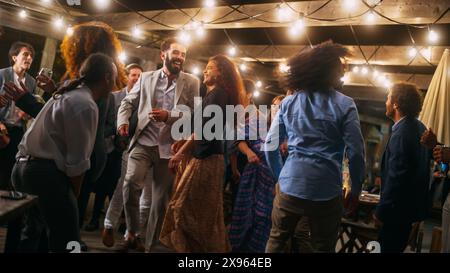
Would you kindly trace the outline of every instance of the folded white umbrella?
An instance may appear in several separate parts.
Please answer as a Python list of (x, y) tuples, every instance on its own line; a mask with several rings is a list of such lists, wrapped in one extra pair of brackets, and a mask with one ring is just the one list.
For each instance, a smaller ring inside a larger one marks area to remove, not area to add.
[(447, 146), (450, 146), (450, 53), (449, 49), (445, 49), (441, 59), (431, 81), (425, 97), (422, 110), (418, 118), (429, 128), (431, 128), (436, 135), (439, 142)]

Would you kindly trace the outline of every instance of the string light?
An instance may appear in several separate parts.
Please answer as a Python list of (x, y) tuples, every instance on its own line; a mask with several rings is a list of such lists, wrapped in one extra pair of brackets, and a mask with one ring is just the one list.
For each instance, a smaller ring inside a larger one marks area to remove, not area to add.
[(345, 0), (344, 2), (344, 6), (346, 10), (351, 11), (355, 10), (357, 3), (355, 0)]
[(68, 26), (67, 31), (66, 29), (66, 34), (69, 36), (73, 35), (74, 31), (72, 26)]
[(195, 32), (197, 37), (199, 38), (203, 38), (205, 35), (205, 30), (203, 24), (203, 23), (196, 22), (198, 23), (195, 28)]
[(106, 9), (110, 4), (110, 0), (96, 0), (94, 1), (96, 6), (98, 7), (96, 8), (102, 9)]
[(228, 49), (228, 54), (233, 57), (234, 56), (235, 56), (237, 52), (236, 47), (233, 46)]
[(439, 37), (439, 36), (435, 31), (431, 30), (428, 33), (428, 39), (430, 43), (434, 43), (438, 41)]
[(19, 13), (19, 17), (23, 19), (24, 19), (28, 16), (27, 11), (26, 11), (22, 9)]
[(142, 34), (142, 32), (140, 28), (137, 25), (133, 28), (132, 33), (133, 37), (138, 38), (140, 38)]
[(359, 73), (359, 68), (360, 67), (356, 66), (352, 69), (353, 73)]
[(181, 42), (185, 44), (189, 44), (191, 41), (191, 36), (187, 31), (183, 29), (184, 30), (181, 30), (178, 36), (178, 38)]
[(288, 73), (290, 69), (290, 67), (285, 63), (281, 63), (279, 66), (279, 71), (282, 73)]
[(243, 64), (240, 64), (240, 70), (242, 71), (246, 71), (247, 69), (247, 67), (245, 63), (241, 63)]
[(64, 19), (61, 17), (54, 20), (54, 25), (57, 29), (61, 29), (64, 25)]
[(200, 75), (200, 69), (198, 67), (194, 67), (192, 70), (192, 73), (195, 75)]
[(348, 83), (349, 79), (350, 78), (348, 74), (346, 74), (348, 73), (344, 74), (343, 78), (342, 76), (340, 80), (345, 84), (346, 83)]
[(289, 21), (291, 18), (291, 10), (285, 5), (279, 5), (277, 9), (278, 18), (280, 22), (287, 21)]
[(392, 82), (388, 79), (386, 79), (383, 83), (384, 87), (385, 87), (389, 89), (393, 86)]
[(429, 61), (431, 60), (431, 57), (432, 53), (431, 48), (428, 47), (428, 48), (423, 49), (422, 51), (422, 55)]
[(409, 49), (408, 54), (411, 58), (412, 58), (416, 57), (417, 53), (417, 49), (413, 47)]
[(372, 24), (374, 23), (376, 18), (374, 13), (373, 11), (369, 11), (366, 15), (366, 21), (368, 24)]
[(297, 36), (304, 31), (305, 27), (305, 25), (302, 15), (301, 18), (300, 18), (293, 23), (289, 29), (289, 33), (292, 37), (296, 37)]
[(256, 87), (261, 88), (263, 84), (262, 83), (261, 81), (257, 81), (256, 83)]
[(260, 96), (260, 91), (256, 90), (253, 92), (253, 97), (256, 98)]
[(121, 62), (124, 63), (127, 59), (127, 54), (125, 52), (121, 52), (118, 57)]
[(367, 67), (363, 67), (361, 70), (362, 74), (365, 75), (369, 72), (368, 71)]
[(214, 0), (205, 0), (204, 2), (204, 6), (208, 8), (211, 8), (215, 6), (216, 4)]

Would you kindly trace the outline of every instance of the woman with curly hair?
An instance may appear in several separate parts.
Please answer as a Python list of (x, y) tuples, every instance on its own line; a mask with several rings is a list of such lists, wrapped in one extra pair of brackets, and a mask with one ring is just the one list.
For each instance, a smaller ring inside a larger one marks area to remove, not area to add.
[[(178, 252), (229, 252), (231, 249), (224, 222), (223, 211), (223, 190), (224, 164), (224, 154), (222, 140), (215, 137), (207, 141), (204, 136), (200, 137), (194, 133), (175, 154), (169, 162), (169, 168), (175, 168), (183, 158), (184, 154), (193, 156), (176, 185), (175, 190), (167, 210), (159, 240), (168, 247)], [(202, 109), (212, 105), (219, 106), (223, 114), (227, 105), (234, 105), (243, 104), (245, 100), (245, 94), (242, 79), (234, 63), (225, 56), (217, 55), (210, 59), (204, 71), (204, 83), (207, 88), (207, 93), (203, 99)], [(202, 115), (201, 128), (196, 128), (194, 132), (204, 128), (205, 124), (213, 118)], [(216, 130), (221, 130), (225, 125), (225, 114), (220, 129), (216, 127), (212, 134), (216, 135)]]
[[(90, 54), (99, 52), (111, 57), (114, 63), (118, 69), (118, 73), (114, 87), (112, 91), (121, 89), (127, 83), (126, 73), (123, 64), (119, 61), (118, 56), (122, 49), (120, 42), (110, 26), (102, 22), (92, 21), (73, 26), (74, 31), (72, 35), (66, 35), (60, 47), (66, 66), (66, 71), (63, 77), (63, 80), (76, 78), (80, 67), (82, 63)], [(115, 126), (114, 99), (112, 95), (106, 100), (101, 100), (97, 103), (99, 108), (99, 124), (96, 137), (96, 143), (93, 154), (91, 158), (91, 169), (87, 172), (78, 201), (79, 213), (79, 223), (80, 227), (83, 225), (85, 213), (89, 198), (94, 186), (94, 182), (99, 178), (105, 166), (107, 159), (106, 144), (104, 139), (115, 134)]]

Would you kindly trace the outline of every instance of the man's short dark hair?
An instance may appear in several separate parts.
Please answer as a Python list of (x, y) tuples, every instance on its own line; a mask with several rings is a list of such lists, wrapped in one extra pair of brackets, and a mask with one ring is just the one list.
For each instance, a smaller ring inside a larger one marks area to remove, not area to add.
[(34, 59), (35, 54), (35, 50), (34, 50), (33, 46), (27, 43), (19, 41), (17, 41), (12, 44), (9, 51), (9, 60), (11, 65), (14, 65), (15, 62), (14, 62), (12, 57), (15, 56), (19, 55), (20, 52), (22, 48), (26, 48), (31, 52)]
[(170, 46), (175, 43), (182, 44), (183, 46), (187, 46), (174, 37), (172, 37), (165, 39), (161, 44), (160, 50), (163, 52), (164, 52), (170, 49)]
[(416, 85), (409, 83), (404, 82), (400, 82), (393, 85), (391, 92), (391, 97), (392, 103), (395, 103), (403, 114), (409, 117), (417, 117), (422, 109), (422, 103), (423, 103), (421, 95)]
[(127, 65), (125, 69), (126, 69), (127, 75), (129, 75), (131, 70), (133, 69), (137, 69), (141, 70), (142, 73), (144, 71), (142, 67), (138, 64), (136, 63), (132, 63), (128, 65)]

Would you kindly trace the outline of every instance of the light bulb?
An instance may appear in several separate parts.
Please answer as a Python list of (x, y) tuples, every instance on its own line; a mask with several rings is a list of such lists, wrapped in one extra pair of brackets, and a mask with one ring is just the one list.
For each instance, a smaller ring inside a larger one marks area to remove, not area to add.
[(97, 8), (102, 9), (106, 9), (110, 4), (110, 0), (95, 0), (94, 2), (97, 7)]
[(282, 73), (288, 73), (290, 69), (290, 68), (287, 64), (283, 63), (282, 62), (279, 66), (279, 71)]
[(189, 44), (191, 41), (191, 36), (186, 30), (182, 30), (179, 34), (178, 37), (181, 42), (185, 44)]
[(366, 22), (369, 24), (373, 24), (375, 21), (376, 17), (373, 11), (369, 11), (366, 15)]
[(198, 67), (194, 67), (192, 71), (193, 74), (198, 75), (200, 74), (200, 69)]
[(277, 8), (277, 12), (279, 21), (289, 21), (291, 17), (291, 10), (285, 5), (281, 5)]
[(367, 67), (363, 67), (361, 70), (362, 74), (365, 75), (369, 72), (368, 71)]
[(235, 47), (233, 46), (228, 49), (228, 54), (231, 56), (235, 56), (237, 51)]
[(430, 30), (428, 34), (428, 38), (429, 42), (434, 43), (438, 41), (439, 37), (438, 33), (434, 32), (436, 31)]
[(28, 16), (27, 11), (26, 11), (22, 9), (19, 13), (20, 18), (24, 19)]
[(205, 0), (204, 2), (204, 6), (208, 8), (214, 7), (216, 4), (214, 0)]
[(411, 58), (415, 57), (417, 54), (417, 49), (413, 47), (409, 49), (408, 54)]
[(55, 27), (59, 29), (63, 27), (64, 26), (64, 22), (63, 18), (57, 18), (56, 20), (55, 18), (54, 25)]
[(127, 56), (125, 52), (121, 52), (118, 57), (121, 62), (123, 63), (127, 60)]
[(69, 36), (73, 35), (74, 31), (72, 27), (70, 26), (69, 26), (66, 31), (66, 34)]

